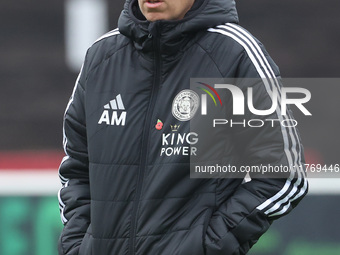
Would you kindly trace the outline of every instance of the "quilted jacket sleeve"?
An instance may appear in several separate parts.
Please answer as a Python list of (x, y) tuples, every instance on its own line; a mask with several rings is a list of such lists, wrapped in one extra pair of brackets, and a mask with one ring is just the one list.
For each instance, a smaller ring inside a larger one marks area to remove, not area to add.
[[(272, 221), (288, 213), (294, 208), (307, 192), (308, 186), (304, 172), (297, 167), (296, 171), (269, 177), (250, 174), (251, 180), (240, 185), (232, 196), (228, 199), (214, 212), (208, 225), (205, 238), (206, 255), (227, 255), (246, 254), (251, 247), (269, 227)], [(241, 165), (248, 166), (280, 166), (287, 167), (303, 165), (304, 161), (303, 150), (298, 132), (295, 127), (286, 127), (277, 122), (273, 125), (268, 123), (261, 128), (235, 128), (234, 135), (235, 147), (242, 160)], [(239, 77), (257, 78), (257, 82), (249, 80), (241, 82), (239, 86), (245, 94), (248, 87), (252, 87), (254, 92), (253, 103), (257, 110), (265, 110), (270, 108), (272, 102), (269, 96), (274, 87), (280, 92), (281, 87), (278, 68), (267, 54), (262, 45), (259, 44), (251, 51), (245, 47), (244, 54), (239, 64)], [(293, 119), (290, 110), (287, 116), (282, 116), (279, 109), (268, 116), (259, 116), (252, 113), (248, 110), (242, 118), (247, 120), (254, 119), (287, 119), (286, 126), (291, 126), (288, 119)], [(241, 122), (241, 117), (233, 116), (235, 120)], [(253, 53), (256, 48), (256, 54)]]
[(73, 93), (67, 106), (64, 118), (64, 148), (66, 155), (61, 164), (59, 171), (59, 175), (62, 185), (62, 187), (58, 194), (61, 217), (64, 227), (60, 237), (58, 246), (59, 254), (68, 255), (78, 254), (79, 248), (90, 222), (90, 193), (89, 180), (88, 159), (86, 133), (84, 103), (84, 90), (81, 83), (84, 75), (83, 67), (75, 84)]

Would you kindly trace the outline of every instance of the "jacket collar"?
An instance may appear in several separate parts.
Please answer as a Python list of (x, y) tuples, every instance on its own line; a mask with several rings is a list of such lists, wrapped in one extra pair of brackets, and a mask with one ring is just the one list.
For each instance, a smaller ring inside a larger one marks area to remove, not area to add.
[(195, 10), (191, 10), (182, 20), (174, 21), (162, 21), (150, 22), (140, 17), (144, 17), (140, 13), (138, 5), (138, 0), (126, 0), (123, 10), (118, 21), (118, 25), (120, 33), (132, 39), (136, 48), (144, 53), (152, 53), (154, 48), (152, 42), (152, 37), (157, 37), (160, 39), (162, 54), (167, 55), (171, 55), (184, 49), (192, 37), (201, 31), (211, 27), (229, 22), (238, 23), (238, 18), (234, 0), (202, 0), (199, 7), (195, 6)]

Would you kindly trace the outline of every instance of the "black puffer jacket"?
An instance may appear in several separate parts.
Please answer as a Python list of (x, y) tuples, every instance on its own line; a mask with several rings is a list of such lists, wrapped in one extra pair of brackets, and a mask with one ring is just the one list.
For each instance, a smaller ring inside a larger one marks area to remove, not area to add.
[[(302, 172), (296, 172), (281, 179), (255, 178), (244, 184), (242, 178), (190, 178), (189, 165), (190, 161), (201, 164), (209, 162), (236, 165), (245, 164), (252, 165), (269, 164), (286, 166), (303, 162), (303, 152), (296, 129), (279, 126), (272, 127), (225, 129), (221, 132), (214, 129), (207, 135), (204, 123), (210, 123), (211, 114), (202, 115), (199, 101), (204, 90), (194, 91), (190, 86), (190, 78), (216, 78), (235, 77), (272, 78), (269, 83), (251, 84), (254, 89), (254, 103), (257, 109), (270, 109), (269, 91), (277, 86), (278, 69), (261, 45), (246, 31), (237, 25), (238, 20), (234, 0), (206, 0), (192, 11), (181, 21), (159, 21), (151, 23), (140, 19), (136, 0), (127, 0), (119, 21), (119, 30), (114, 30), (96, 41), (89, 50), (65, 114), (64, 125), (64, 146), (66, 154), (59, 171), (63, 186), (59, 193), (61, 216), (65, 226), (59, 241), (59, 254), (102, 255), (216, 255), (245, 254), (249, 249), (268, 228), (272, 220), (289, 212), (307, 192), (307, 183)], [(231, 96), (219, 89), (221, 111), (230, 119)], [(266, 118), (271, 119), (285, 118), (277, 111)], [(208, 97), (208, 109), (215, 107), (212, 98)], [(253, 118), (248, 111), (246, 118)]]

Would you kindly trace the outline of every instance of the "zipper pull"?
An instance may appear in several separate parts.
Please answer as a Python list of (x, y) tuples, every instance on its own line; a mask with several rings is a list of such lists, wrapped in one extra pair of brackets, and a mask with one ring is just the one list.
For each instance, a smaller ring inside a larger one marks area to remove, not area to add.
[(149, 33), (148, 37), (151, 38), (159, 38), (161, 34), (161, 25), (160, 21), (155, 21), (157, 22), (151, 22), (149, 25), (148, 29)]

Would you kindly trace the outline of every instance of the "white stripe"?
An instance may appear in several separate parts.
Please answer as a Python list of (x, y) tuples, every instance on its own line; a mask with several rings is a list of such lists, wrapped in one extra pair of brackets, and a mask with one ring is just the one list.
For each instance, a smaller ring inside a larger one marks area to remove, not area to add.
[(303, 170), (302, 172), (304, 176), (304, 186), (301, 188), (299, 193), (292, 199), (291, 200), (292, 202), (299, 198), (306, 193), (308, 186), (308, 184), (306, 176)]
[[(264, 81), (267, 90), (268, 85), (264, 74), (261, 68), (255, 58), (255, 57), (248, 46), (241, 40), (233, 34), (221, 29), (214, 29), (212, 28), (207, 31), (214, 32), (215, 32), (223, 34), (232, 38), (236, 41), (246, 50), (248, 55), (255, 67), (261, 78), (265, 78)], [(273, 202), (271, 200), (276, 200), (286, 192), (289, 188), (291, 184), (291, 178), (289, 178), (286, 182), (284, 186), (281, 191), (280, 191), (270, 200), (270, 199), (265, 201), (264, 203), (257, 207), (257, 209), (262, 210)], [(287, 135), (283, 134), (285, 152), (288, 160), (290, 164), (292, 163), (292, 159), (289, 152), (288, 147)], [(254, 51), (255, 53), (256, 55), (256, 51)]]
[[(295, 184), (293, 188), (286, 197), (282, 199), (278, 202), (272, 207), (266, 211), (265, 210), (265, 214), (269, 214), (280, 208), (281, 205), (289, 201), (292, 196), (294, 196), (294, 194), (298, 192), (298, 184), (299, 186), (302, 180), (300, 177)], [(290, 202), (287, 204), (288, 206), (287, 210), (288, 209), (290, 205)]]
[[(73, 102), (75, 93), (79, 84), (79, 81), (82, 74), (84, 63), (81, 68), (80, 72), (76, 80), (74, 88), (71, 96), (65, 111), (64, 117), (64, 121), (68, 111), (70, 107)], [(69, 160), (69, 156), (67, 152), (67, 145), (68, 141), (65, 129), (65, 124), (64, 122), (63, 128), (63, 145), (64, 151), (67, 156), (62, 160), (61, 164), (63, 164), (68, 158)], [(107, 38), (111, 36), (120, 34), (118, 28), (113, 30), (99, 38), (93, 43), (95, 43), (103, 39)], [(61, 216), (63, 223), (67, 222), (67, 220), (64, 216), (63, 213), (65, 205), (64, 204), (62, 200), (61, 201), (60, 192), (59, 195), (59, 201), (63, 208), (61, 210)], [(62, 176), (59, 170), (59, 175), (61, 183), (66, 187), (67, 187), (68, 183), (68, 179)]]
[[(304, 171), (298, 171), (298, 178), (299, 178), (294, 184), (294, 188), (297, 192), (290, 192), (287, 197), (289, 198), (294, 197), (293, 199), (290, 199), (291, 202), (297, 199), (302, 196), (306, 192), (308, 184), (306, 178)], [(297, 143), (296, 138), (298, 139), (299, 136), (296, 129), (293, 127), (288, 127), (289, 131), (293, 130), (294, 135), (291, 135), (292, 143), (292, 148), (293, 148), (299, 147), (299, 152), (297, 153), (296, 149), (292, 150), (294, 154), (295, 158), (294, 166), (298, 166), (302, 165), (301, 162), (301, 145)], [(273, 77), (275, 77), (275, 75), (267, 59), (264, 55), (261, 49), (254, 39), (251, 35), (249, 35), (239, 27), (234, 24), (229, 24), (229, 25), (238, 29), (244, 34), (248, 36), (262, 56), (267, 66)], [(303, 178), (304, 178), (304, 184), (299, 193), (297, 195), (298, 190), (298, 186), (300, 185)], [(287, 202), (286, 198), (277, 203), (281, 206), (283, 203)], [(275, 78), (275, 82), (277, 87), (279, 88), (279, 84), (276, 78)], [(290, 113), (289, 112), (288, 115), (291, 119)], [(272, 210), (268, 211), (267, 212), (267, 213), (272, 212)], [(300, 175), (302, 174), (303, 176)]]
[[(268, 214), (271, 212), (275, 211), (274, 208), (278, 209), (281, 205), (287, 202), (288, 200), (293, 201), (297, 199), (304, 194), (307, 188), (307, 182), (308, 181), (304, 180), (304, 185), (301, 189), (299, 193), (297, 195), (295, 194), (299, 191), (298, 187), (301, 183), (303, 177), (301, 177), (301, 171), (298, 171), (298, 180), (294, 183), (294, 187), (292, 191), (287, 195), (287, 197), (278, 202), (277, 203), (271, 210), (268, 210), (264, 213)], [(276, 86), (279, 90), (279, 84), (275, 76), (275, 74), (263, 52), (254, 38), (245, 31), (238, 26), (230, 23), (229, 26), (233, 27), (237, 30), (239, 31), (247, 37), (253, 44), (261, 55), (276, 84)], [(291, 134), (290, 137), (292, 141), (292, 151), (295, 157), (294, 166), (297, 166), (302, 165), (301, 162), (301, 148), (299, 144), (299, 154), (296, 150), (297, 146), (297, 142), (295, 138), (299, 138), (296, 130), (295, 127), (290, 127), (288, 128), (290, 132), (290, 134), (293, 129), (293, 135)], [(291, 200), (289, 199), (295, 195), (296, 195), (294, 199)], [(281, 101), (281, 95), (279, 95), (279, 101)], [(288, 113), (288, 114), (290, 118), (290, 114)], [(290, 207), (288, 205), (288, 207), (286, 210)], [(270, 77), (270, 75), (266, 74)]]
[(116, 110), (118, 109), (116, 101), (116, 99), (110, 101), (111, 109)]
[(58, 200), (61, 207), (64, 208), (65, 206), (64, 202), (62, 200), (60, 195), (61, 191), (64, 187), (63, 186), (60, 190), (59, 188), (58, 195)]
[(65, 224), (69, 221), (64, 217), (64, 209), (63, 207), (60, 211), (61, 220), (63, 224)]
[[(268, 77), (272, 76), (273, 79), (279, 92), (280, 92), (280, 86), (278, 81), (273, 70), (270, 65), (267, 59), (264, 55), (262, 50), (259, 46), (258, 44), (252, 36), (248, 34), (247, 33), (246, 31), (241, 29), (241, 27), (231, 23), (228, 24), (228, 25), (235, 28), (236, 29), (247, 37), (252, 43), (260, 54), (265, 63), (265, 65), (267, 68), (267, 73), (266, 71)], [(293, 128), (294, 133), (295, 131), (295, 136), (293, 135), (291, 135), (292, 141), (292, 147), (296, 148), (297, 146), (295, 145), (297, 145), (295, 137), (299, 137), (295, 128)], [(298, 154), (296, 150), (293, 150), (293, 151), (295, 158), (299, 158), (301, 153), (301, 148), (299, 153)], [(279, 93), (279, 103), (281, 100), (281, 93)], [(269, 70), (270, 74), (268, 72)]]
[(66, 181), (60, 173), (59, 175), (60, 181), (62, 185), (66, 185), (64, 184), (68, 181), (67, 180)]
[(66, 205), (65, 204), (62, 200), (61, 195), (61, 193), (60, 195), (62, 189), (67, 187), (68, 185), (68, 181), (67, 181), (64, 186), (60, 189), (59, 189), (58, 193), (58, 197), (60, 208), (60, 213), (61, 219), (64, 225), (67, 221), (68, 221), (64, 214), (64, 210)]
[[(299, 198), (300, 197), (306, 192), (307, 188), (307, 182), (305, 178), (304, 179), (304, 184), (302, 188), (301, 188), (299, 193), (292, 199), (290, 199), (290, 202), (292, 202)], [(289, 203), (286, 205), (279, 211), (270, 215), (271, 217), (281, 215), (285, 213), (290, 207), (291, 204)], [(279, 205), (281, 205), (286, 202), (283, 202)], [(303, 171), (302, 171), (303, 173), (305, 172)], [(276, 210), (271, 210), (274, 211)]]
[[(80, 78), (82, 74), (84, 63), (81, 68), (80, 72), (76, 80), (74, 88), (71, 96), (65, 111), (64, 117), (64, 121), (68, 111), (74, 99), (75, 93), (78, 87)], [(69, 156), (67, 152), (67, 145), (68, 141), (65, 129), (65, 124), (64, 122), (63, 128), (63, 143), (64, 151), (66, 155), (63, 159), (61, 163), (62, 165), (68, 158), (69, 160)], [(120, 34), (117, 27), (117, 29), (113, 30), (99, 38), (93, 43), (95, 43), (103, 39), (107, 38), (111, 36)], [(67, 221), (63, 214), (65, 205), (61, 199), (60, 194), (60, 190), (59, 193), (59, 201), (62, 206), (61, 213), (61, 217), (63, 222), (66, 223)], [(62, 176), (59, 170), (59, 175), (61, 183), (62, 183), (66, 188), (68, 184), (68, 179)]]
[[(234, 24), (230, 23), (228, 23), (228, 25), (233, 27), (238, 30), (243, 34), (247, 36), (256, 48), (259, 53), (261, 54), (262, 58), (264, 61), (267, 68), (266, 70), (269, 70), (270, 74), (267, 73), (268, 77), (272, 76), (278, 90), (280, 92), (280, 87), (279, 82), (278, 82), (274, 72), (266, 57), (264, 56), (263, 52), (256, 41), (255, 40), (251, 35), (247, 34), (247, 32), (243, 30), (238, 26)], [(297, 147), (297, 143), (295, 137), (299, 137), (298, 136), (296, 129), (293, 127), (294, 128), (289, 127), (288, 129), (290, 130), (293, 129), (294, 134), (295, 132), (295, 136), (293, 135), (291, 135), (292, 143), (292, 147), (295, 148)], [(299, 158), (298, 162), (296, 160), (295, 163), (302, 163), (301, 162), (301, 157), (300, 159), (301, 153), (301, 147), (299, 150), (299, 154), (294, 148), (293, 152), (296, 159)], [(281, 101), (281, 92), (280, 94), (279, 92), (278, 99), (280, 103)], [(288, 112), (288, 114), (290, 118), (290, 114)], [(287, 118), (285, 117), (284, 117), (285, 119)]]
[(125, 108), (120, 94), (116, 96), (118, 107), (119, 110), (125, 110)]
[[(73, 102), (75, 93), (79, 83), (80, 78), (82, 73), (83, 68), (83, 64), (82, 66), (80, 72), (76, 80), (74, 88), (71, 96), (65, 111), (64, 116), (64, 121), (67, 113), (70, 107), (70, 106)], [(64, 122), (63, 128), (63, 146), (65, 154), (68, 155), (66, 147), (67, 147), (67, 138), (65, 130), (65, 124)]]
[(67, 179), (64, 177), (59, 173), (59, 177), (61, 182), (62, 182), (62, 184), (66, 183), (68, 179)]
[[(268, 77), (272, 77), (274, 81), (279, 92), (280, 92), (280, 86), (277, 80), (274, 72), (266, 57), (264, 55), (262, 50), (257, 43), (254, 38), (245, 31), (235, 24), (229, 23), (228, 24), (228, 25), (236, 29), (246, 36), (252, 43), (260, 54), (265, 63), (266, 68), (265, 69)], [(296, 140), (295, 137), (299, 137), (295, 128), (289, 127), (290, 132), (292, 128), (295, 135), (296, 136), (292, 135), (290, 136), (292, 140), (292, 148), (296, 148), (297, 146)], [(301, 149), (299, 149), (299, 153), (297, 153), (296, 149), (292, 150), (292, 151), (295, 157), (295, 159), (299, 158), (298, 163), (296, 159), (294, 164), (301, 163), (301, 157), (300, 159), (301, 153)], [(279, 102), (281, 102), (281, 93), (279, 93), (278, 98)], [(269, 70), (270, 74), (268, 72)], [(290, 117), (289, 113), (288, 114)]]
[(83, 64), (77, 77), (73, 91), (67, 106), (64, 115), (63, 134), (63, 145), (64, 151), (66, 155), (62, 160), (61, 164), (60, 165), (58, 173), (60, 178), (60, 180), (63, 186), (59, 191), (58, 194), (58, 198), (59, 202), (62, 207), (60, 211), (61, 219), (64, 225), (67, 221), (67, 220), (64, 215), (64, 209), (65, 205), (62, 200), (60, 196), (60, 192), (62, 188), (66, 187), (68, 183), (68, 179), (62, 176), (62, 174), (60, 172), (60, 168), (63, 163), (70, 158), (67, 152), (67, 145), (68, 141), (65, 129), (65, 119), (68, 111), (70, 107), (73, 102), (75, 93), (78, 87), (79, 82), (83, 69)]
[[(271, 89), (266, 79), (267, 79), (262, 69), (257, 61), (259, 61), (261, 65), (265, 71), (268, 77), (272, 77), (277, 85), (278, 92), (280, 88), (276, 79), (275, 75), (262, 51), (254, 39), (254, 38), (242, 31), (240, 31), (240, 28), (232, 24), (228, 24), (233, 26), (235, 29), (228, 26), (218, 26), (219, 28), (223, 28), (231, 31), (236, 34), (241, 38), (249, 44), (247, 45), (235, 35), (228, 32), (224, 30), (214, 29), (209, 29), (208, 31), (221, 33), (230, 37), (237, 41), (247, 52), (247, 53), (254, 65), (261, 78), (264, 78), (264, 82), (267, 92), (267, 93), (271, 93)], [(283, 188), (274, 196), (266, 201), (257, 208), (260, 210), (262, 210), (274, 202), (288, 190), (291, 185), (291, 181), (294, 177), (293, 170), (290, 176), (287, 180)], [(289, 144), (286, 130), (282, 126), (281, 129), (284, 141), (285, 151), (289, 164), (293, 165), (291, 153), (289, 149)], [(295, 165), (297, 164), (298, 154), (296, 150), (296, 141), (294, 136), (290, 133), (290, 137), (292, 140), (292, 147), (295, 149), (292, 149), (295, 157)], [(294, 185), (294, 191), (292, 190), (285, 199), (293, 196), (297, 192), (294, 192), (298, 190), (297, 187), (301, 182), (301, 176), (299, 172), (299, 179)], [(280, 207), (284, 200), (280, 200), (279, 204), (273, 205), (276, 207)], [(277, 108), (277, 114), (282, 122), (282, 116)], [(301, 190), (299, 194), (303, 195), (304, 191)], [(257, 54), (260, 53), (262, 58)], [(257, 51), (253, 46), (257, 47)], [(264, 64), (263, 60), (265, 61), (266, 65)], [(237, 31), (238, 29), (242, 34)], [(250, 50), (252, 48), (253, 52)], [(306, 186), (306, 181), (304, 186)], [(244, 34), (245, 36), (241, 35)], [(251, 40), (253, 43), (252, 45)], [(255, 56), (257, 59), (256, 61)]]
[(98, 43), (96, 42), (100, 42), (99, 41), (112, 36), (120, 34), (119, 30), (118, 29), (118, 28), (115, 29), (105, 34), (96, 40), (93, 44)]
[(64, 215), (64, 211), (65, 205), (61, 198), (60, 193), (63, 188), (68, 186), (68, 182), (69, 180), (63, 176), (62, 175), (60, 172), (60, 169), (64, 162), (65, 162), (70, 158), (69, 156), (65, 156), (62, 160), (62, 161), (59, 168), (58, 173), (60, 180), (62, 184), (62, 188), (58, 190), (58, 196), (60, 212), (61, 220), (64, 225), (67, 221), (68, 221)]
[[(272, 94), (272, 92), (270, 88), (266, 77), (250, 49), (245, 43), (233, 34), (228, 32), (224, 30), (210, 28), (208, 31), (215, 32), (217, 32), (228, 36), (232, 38), (240, 44), (246, 50), (248, 55), (255, 67), (260, 76), (260, 77), (264, 79), (263, 81), (265, 85), (267, 92), (267, 93)], [(291, 165), (292, 163), (292, 159), (288, 146), (289, 144), (287, 140), (287, 135), (285, 129), (281, 129), (283, 133), (283, 137), (284, 141), (285, 149), (284, 149), (288, 160)], [(254, 51), (257, 58), (260, 59), (261, 64), (264, 65), (263, 61), (262, 61), (257, 53), (257, 52), (253, 47), (253, 51)], [(240, 36), (242, 37), (246, 40), (245, 36)], [(278, 113), (279, 119), (280, 117)]]
[(64, 185), (68, 180), (66, 177), (62, 176), (61, 172), (60, 174), (60, 169), (63, 163), (69, 159), (70, 158), (69, 156), (65, 156), (65, 158), (64, 156), (59, 167), (58, 173), (61, 183)]
[[(252, 36), (241, 30), (241, 28), (233, 24), (229, 24), (229, 26), (231, 26), (235, 28), (237, 30), (231, 29), (232, 31), (240, 36), (245, 40), (246, 40), (246, 42), (248, 38), (251, 42), (247, 42), (252, 46), (253, 45), (257, 48), (257, 52), (259, 52), (261, 56), (260, 60), (264, 60), (267, 68), (264, 68), (268, 77), (272, 76), (276, 84), (276, 86), (279, 91), (279, 84), (271, 67), (263, 53), (261, 49)], [(276, 210), (284, 203), (285, 203), (299, 191), (298, 189), (298, 185), (300, 185), (301, 181), (301, 174), (298, 170), (298, 179), (294, 184), (294, 186), (290, 193), (284, 198), (282, 199), (278, 202), (270, 209), (269, 209), (264, 213), (268, 214)], [(301, 165), (297, 163), (301, 163), (300, 155), (301, 151), (300, 150), (299, 157), (296, 149), (297, 145), (295, 137), (291, 132), (292, 128), (288, 128), (292, 142), (292, 151), (295, 157), (294, 164), (290, 164), (293, 165)], [(247, 39), (239, 34), (236, 30), (241, 32), (243, 35), (247, 36)], [(295, 131), (295, 135), (297, 136), (297, 132), (296, 132), (295, 128), (292, 129)], [(279, 117), (283, 116), (281, 114), (277, 112)], [(289, 179), (293, 180), (292, 175), (291, 175)], [(284, 131), (284, 127), (281, 127), (281, 130)], [(279, 94), (279, 102), (280, 100), (281, 94), (280, 96)], [(268, 73), (268, 69), (269, 71), (271, 73)], [(254, 52), (254, 48), (252, 48), (253, 50)], [(250, 43), (252, 42), (253, 44)], [(279, 119), (282, 120), (281, 118)], [(288, 188), (290, 187), (289, 185)], [(303, 191), (302, 194), (304, 193)], [(272, 203), (274, 202), (273, 200)], [(290, 206), (290, 201), (289, 204)]]
[(62, 200), (60, 195), (61, 189), (58, 192), (58, 197), (60, 212), (60, 216), (63, 224), (64, 224), (68, 221), (67, 220), (64, 215), (64, 211), (65, 205)]

